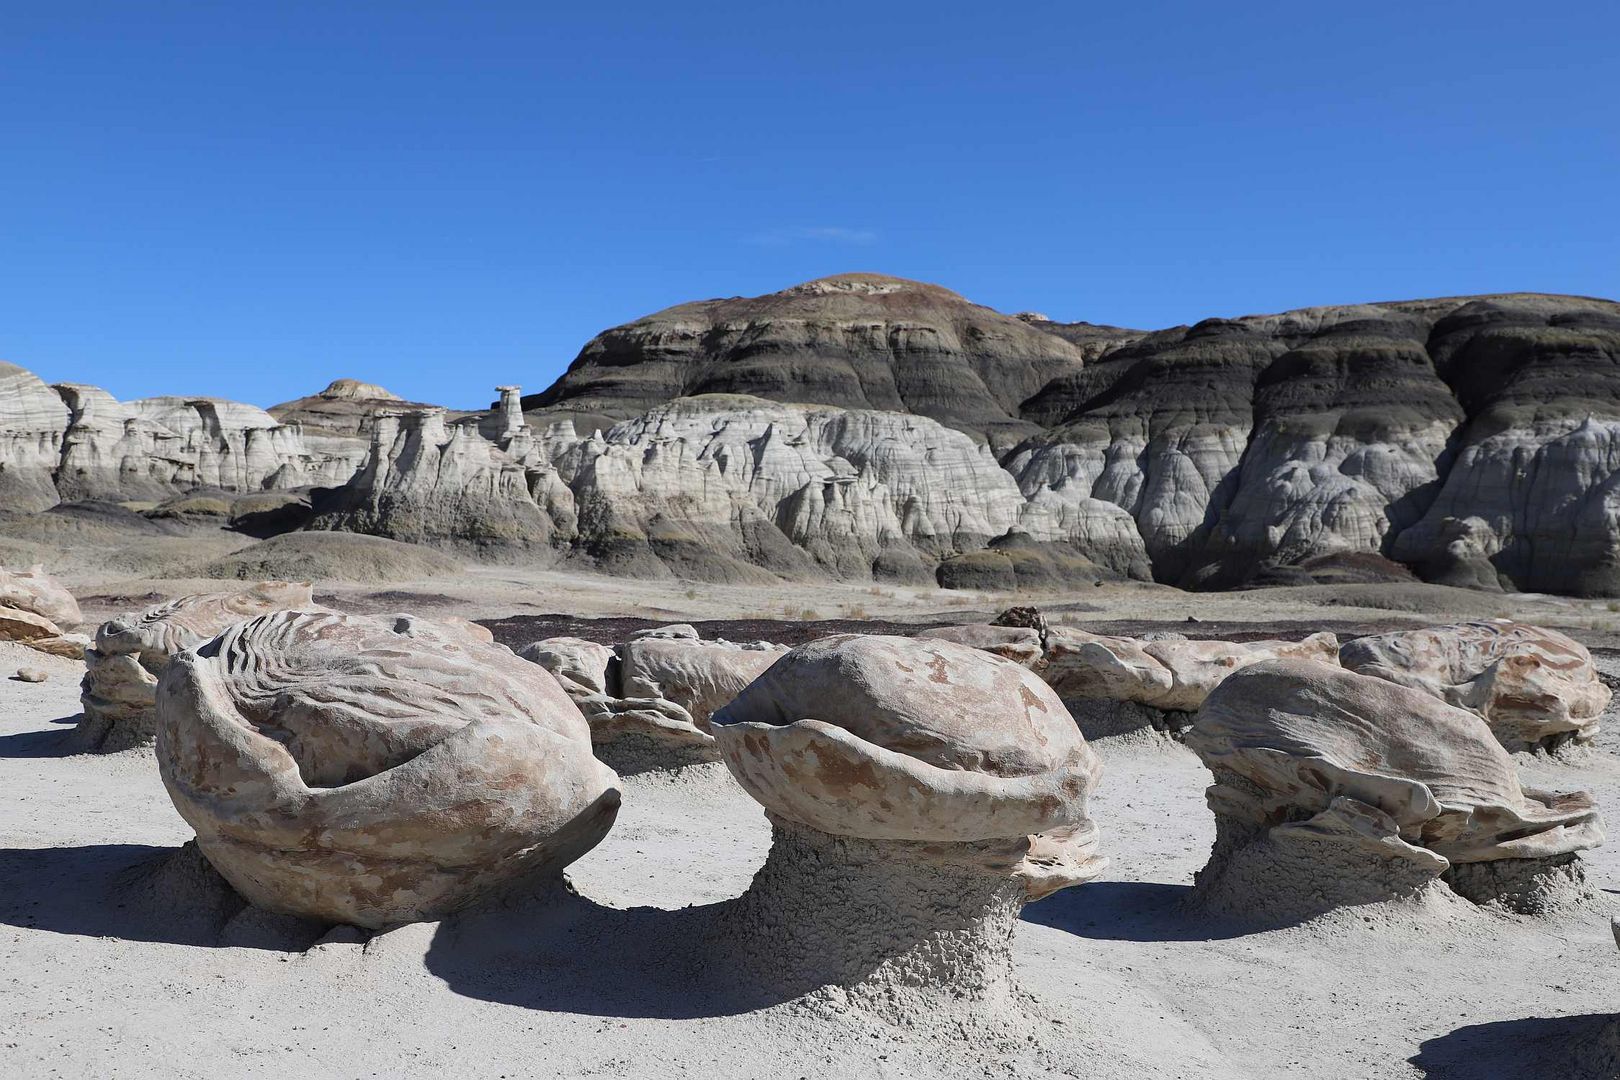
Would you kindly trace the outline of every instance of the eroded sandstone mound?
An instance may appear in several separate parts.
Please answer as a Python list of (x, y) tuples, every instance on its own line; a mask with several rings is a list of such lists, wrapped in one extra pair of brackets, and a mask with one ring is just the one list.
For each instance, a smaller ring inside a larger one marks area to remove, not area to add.
[(274, 912), (372, 928), (443, 917), (517, 880), (539, 889), (607, 834), (620, 803), (616, 776), (591, 755), (588, 725), (556, 681), (506, 650), (452, 625), (400, 615), (367, 617), (323, 612), (276, 612), (236, 625), (202, 648), (176, 657), (159, 685), (157, 753), (164, 784), (209, 861), (249, 903)]
[(1553, 749), (1570, 742), (1590, 743), (1612, 694), (1599, 677), (1588, 649), (1560, 632), (1503, 619), (1494, 619), (1447, 626), (1366, 636), (1347, 643), (1340, 649), (1339, 660), (1348, 669), (1417, 689), (1481, 716), (1508, 750)]
[(155, 738), (155, 698), (158, 681), (172, 658), (185, 649), (201, 645), (235, 623), (269, 612), (314, 607), (310, 582), (262, 581), (245, 590), (189, 595), (107, 621), (96, 631), (94, 647), (85, 651), (86, 672), (81, 687), (82, 716), (76, 738), (87, 749), (114, 751), (148, 743)]
[(1024, 901), (1090, 880), (1105, 867), (1086, 802), (1102, 768), (1055, 694), (1022, 666), (954, 642), (838, 634), (791, 650), (714, 716), (712, 729), (732, 775), (765, 807), (774, 829), (771, 853), (748, 891), (729, 911), (724, 929), (743, 976), (788, 993), (825, 987), (912, 1018), (938, 1007), (998, 1008), (1013, 1004), (1009, 940)]
[(762, 642), (750, 645), (700, 640), (692, 633), (641, 633), (614, 647), (571, 637), (545, 639), (524, 647), (518, 654), (550, 671), (586, 717), (597, 754), (623, 775), (720, 760), (710, 728), (710, 716), (777, 660), (787, 648)]
[(1071, 709), (1089, 738), (1147, 729), (1178, 732), (1186, 727), (1212, 691), (1236, 671), (1284, 656), (1337, 663), (1338, 639), (1331, 633), (1313, 634), (1300, 641), (1270, 640), (1243, 642), (1191, 639), (1179, 634), (1159, 634), (1141, 639), (1093, 634), (1071, 627), (1055, 627), (1046, 635), (1041, 674)]
[(1217, 836), (1209, 862), (1196, 878), (1197, 898), (1210, 909), (1231, 914), (1291, 918), (1312, 916), (1339, 906), (1431, 896), (1442, 878), (1467, 899), (1533, 913), (1551, 906), (1580, 875), (1575, 853), (1603, 842), (1597, 808), (1586, 793), (1555, 794), (1522, 787), (1512, 759), (1478, 716), (1423, 692), (1314, 660), (1281, 658), (1234, 673), (1208, 696), (1185, 740), (1215, 776), (1206, 796), (1216, 818)]
[(382, 583), (415, 581), (455, 574), (463, 566), (455, 557), (438, 550), (367, 535), (324, 532), (295, 532), (272, 537), (210, 562), (200, 569), (203, 576), (247, 580), (301, 576), (314, 580)]

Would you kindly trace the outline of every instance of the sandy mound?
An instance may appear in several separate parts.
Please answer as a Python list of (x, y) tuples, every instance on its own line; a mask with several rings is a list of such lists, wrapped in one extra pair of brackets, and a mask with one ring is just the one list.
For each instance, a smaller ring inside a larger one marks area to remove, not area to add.
[(204, 565), (199, 572), (204, 576), (248, 580), (283, 579), (371, 582), (405, 582), (454, 574), (462, 568), (460, 562), (444, 553), (416, 545), (365, 535), (331, 532), (290, 533), (268, 539)]
[(1293, 601), (1328, 607), (1353, 607), (1424, 614), (1435, 611), (1465, 612), (1469, 617), (1489, 617), (1499, 614), (1505, 605), (1500, 596), (1448, 586), (1418, 583), (1348, 584), (1300, 586), (1275, 590), (1288, 593)]

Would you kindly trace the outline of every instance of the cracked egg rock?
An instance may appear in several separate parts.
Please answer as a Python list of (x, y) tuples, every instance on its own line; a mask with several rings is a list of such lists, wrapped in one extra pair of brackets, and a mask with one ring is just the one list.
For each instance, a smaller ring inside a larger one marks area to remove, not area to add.
[(1322, 908), (1419, 894), (1443, 874), (1453, 890), (1478, 903), (1498, 902), (1528, 914), (1540, 908), (1561, 879), (1579, 876), (1575, 853), (1602, 844), (1603, 831), (1596, 805), (1586, 792), (1553, 793), (1522, 786), (1513, 760), (1481, 718), (1418, 690), (1309, 659), (1277, 659), (1232, 674), (1209, 696), (1186, 740), (1215, 778), (1206, 795), (1218, 826), (1210, 861), (1197, 877), (1201, 897), (1244, 911), (1293, 903), (1299, 896)]
[(616, 774), (593, 758), (586, 720), (550, 675), (462, 627), (405, 616), (350, 616), (327, 612), (276, 612), (237, 624), (213, 640), (173, 659), (157, 688), (157, 755), (164, 784), (210, 862), (249, 902), (271, 911), (374, 928), (442, 917), (515, 878), (554, 873), (602, 840), (620, 804)]
[(1007, 874), (1021, 880), (1030, 899), (1095, 878), (1108, 862), (1098, 854), (1098, 833), (1086, 810), (1102, 766), (1057, 696), (1040, 678), (1018, 664), (951, 641), (839, 634), (793, 649), (713, 716), (711, 728), (730, 771), (778, 824), (785, 820), (832, 836), (921, 844), (927, 858)]

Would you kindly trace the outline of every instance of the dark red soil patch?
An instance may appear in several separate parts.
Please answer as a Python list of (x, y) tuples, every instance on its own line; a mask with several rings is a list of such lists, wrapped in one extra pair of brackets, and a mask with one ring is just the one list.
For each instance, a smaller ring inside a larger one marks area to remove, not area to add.
[[(787, 620), (744, 619), (691, 621), (703, 639), (710, 640), (720, 638), (736, 642), (768, 641), (792, 646), (802, 644), (831, 634), (846, 633), (912, 635), (925, 628), (951, 624), (947, 622), (902, 623), (880, 620)], [(491, 630), (497, 641), (515, 649), (544, 638), (568, 636), (609, 644), (621, 643), (636, 631), (670, 625), (672, 621), (634, 618), (584, 618), (561, 613), (477, 621)]]
[[(1139, 636), (1150, 633), (1180, 633), (1190, 638), (1247, 641), (1272, 638), (1299, 639), (1323, 630), (1336, 632), (1342, 639), (1412, 627), (1411, 621), (1350, 622), (1346, 621), (1283, 621), (1267, 623), (1228, 621), (1116, 621), (1080, 623), (1080, 628), (1096, 634)], [(995, 613), (968, 612), (926, 621), (904, 623), (884, 620), (818, 620), (810, 621), (755, 619), (692, 621), (703, 639), (723, 638), (735, 642), (767, 641), (793, 646), (835, 633), (889, 634), (909, 637), (930, 627), (989, 621)], [(563, 614), (513, 616), (501, 619), (476, 620), (491, 630), (497, 641), (515, 649), (544, 638), (570, 636), (608, 644), (621, 643), (636, 631), (669, 625), (671, 621), (634, 618), (587, 618)]]

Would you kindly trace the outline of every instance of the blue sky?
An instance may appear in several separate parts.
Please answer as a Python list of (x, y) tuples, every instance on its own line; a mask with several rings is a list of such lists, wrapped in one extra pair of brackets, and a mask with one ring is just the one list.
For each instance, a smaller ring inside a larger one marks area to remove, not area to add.
[(344, 375), (379, 382), (412, 399), (481, 405), (497, 383), (546, 386), (596, 331), (686, 299), (765, 292), (826, 273), (865, 268), (938, 282), (999, 309), (1148, 327), (1301, 305), (1519, 289), (1620, 296), (1620, 11), (1615, 4), (1388, 3), (858, 4), (740, 5), (468, 3), (0, 3), (0, 356), (51, 379), (97, 382), (120, 396), (207, 392), (272, 405)]

